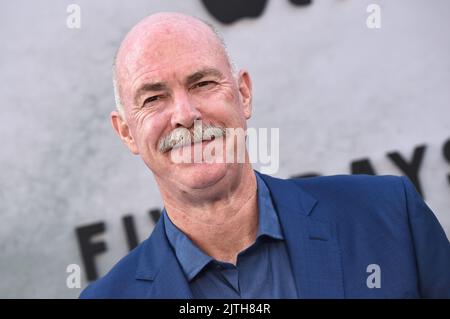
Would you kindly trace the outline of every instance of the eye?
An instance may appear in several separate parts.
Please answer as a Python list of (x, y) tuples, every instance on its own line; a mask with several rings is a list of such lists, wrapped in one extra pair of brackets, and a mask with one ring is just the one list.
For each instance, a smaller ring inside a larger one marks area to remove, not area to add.
[(214, 81), (203, 81), (201, 82), (197, 83), (193, 86), (194, 90), (196, 88), (202, 88), (211, 87), (215, 85), (217, 83)]
[(149, 103), (155, 102), (162, 98), (162, 95), (155, 95), (157, 96), (152, 96), (147, 98), (147, 99), (144, 100), (143, 105), (144, 106), (145, 106)]

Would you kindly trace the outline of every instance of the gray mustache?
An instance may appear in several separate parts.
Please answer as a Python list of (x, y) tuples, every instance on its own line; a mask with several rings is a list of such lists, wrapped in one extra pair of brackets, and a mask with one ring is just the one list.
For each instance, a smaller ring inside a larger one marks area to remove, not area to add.
[(202, 125), (194, 124), (194, 126), (189, 129), (182, 127), (175, 129), (166, 136), (160, 139), (158, 147), (159, 151), (163, 153), (170, 151), (172, 149), (189, 145), (207, 140), (211, 140), (213, 137), (218, 138), (224, 136), (226, 133), (226, 129), (218, 126), (201, 124)]

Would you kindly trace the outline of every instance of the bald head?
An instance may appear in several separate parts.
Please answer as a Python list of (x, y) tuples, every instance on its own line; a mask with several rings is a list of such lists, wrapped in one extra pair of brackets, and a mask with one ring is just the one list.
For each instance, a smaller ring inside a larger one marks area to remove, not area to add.
[[(116, 54), (113, 66), (113, 80), (116, 105), (120, 114), (124, 117), (124, 104), (129, 102), (124, 91), (126, 84), (131, 85), (140, 71), (144, 72), (148, 69), (157, 68), (170, 63), (176, 63), (190, 50), (206, 55), (215, 55), (224, 60), (233, 74), (235, 70), (225, 46), (223, 39), (213, 26), (199, 19), (179, 13), (164, 12), (151, 15), (143, 19), (128, 32), (121, 44)], [(176, 61), (170, 58), (177, 57)]]

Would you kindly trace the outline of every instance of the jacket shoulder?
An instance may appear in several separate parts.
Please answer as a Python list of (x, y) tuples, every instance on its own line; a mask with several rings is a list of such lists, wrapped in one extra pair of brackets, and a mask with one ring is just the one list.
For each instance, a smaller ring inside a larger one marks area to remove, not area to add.
[[(314, 192), (346, 193), (355, 192), (359, 193), (376, 192), (383, 192), (385, 189), (387, 194), (395, 188), (402, 192), (403, 186), (402, 179), (407, 178), (391, 175), (380, 175), (378, 176), (361, 174), (355, 175), (340, 175), (323, 176), (302, 178), (290, 179), (300, 186)], [(386, 191), (386, 187), (391, 188)]]
[(388, 175), (379, 176), (365, 175), (336, 175), (332, 176), (327, 176), (293, 179), (292, 180), (295, 184), (318, 200), (321, 207), (327, 209), (322, 211), (332, 212), (326, 216), (315, 216), (321, 219), (321, 217), (335, 219), (337, 222), (355, 218), (371, 220), (376, 219), (379, 221), (384, 220), (384, 222), (404, 223), (407, 218), (406, 195), (406, 185), (411, 185), (407, 177), (403, 177)]
[(373, 175), (341, 175), (325, 176), (304, 178), (292, 179), (298, 186), (309, 193), (313, 196), (323, 198), (324, 195), (328, 201), (351, 201), (352, 203), (363, 202), (380, 202), (380, 200), (387, 200), (392, 199), (396, 200), (400, 199), (404, 200), (405, 186), (406, 177), (402, 177), (390, 175), (374, 176)]

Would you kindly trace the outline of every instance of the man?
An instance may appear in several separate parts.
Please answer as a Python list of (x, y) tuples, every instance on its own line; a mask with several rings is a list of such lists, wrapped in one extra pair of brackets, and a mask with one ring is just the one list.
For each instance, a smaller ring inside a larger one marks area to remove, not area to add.
[[(146, 18), (135, 26), (124, 39), (116, 56), (114, 74), (118, 110), (111, 113), (111, 121), (116, 132), (132, 153), (139, 154), (154, 175), (164, 203), (163, 213), (151, 236), (125, 257), (104, 277), (91, 285), (81, 294), (82, 298), (385, 298), (450, 297), (450, 246), (445, 234), (434, 215), (421, 199), (408, 179), (403, 177), (341, 176), (286, 180), (277, 179), (253, 171), (245, 152), (245, 161), (218, 161), (243, 144), (227, 133), (229, 129), (245, 129), (252, 110), (252, 87), (249, 73), (243, 70), (235, 72), (222, 42), (211, 27), (192, 17), (175, 13), (159, 13)], [(217, 161), (205, 161), (205, 155), (195, 162), (191, 151), (184, 162), (177, 161), (196, 147), (215, 149), (210, 153)], [(231, 140), (231, 148), (224, 147)], [(200, 121), (204, 126), (195, 126)]]

